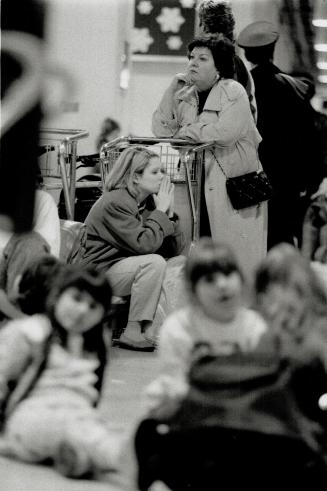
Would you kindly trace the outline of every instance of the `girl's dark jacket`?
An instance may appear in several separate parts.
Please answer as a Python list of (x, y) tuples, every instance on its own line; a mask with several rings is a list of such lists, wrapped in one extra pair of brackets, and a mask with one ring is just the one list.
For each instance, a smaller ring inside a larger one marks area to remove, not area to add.
[(184, 239), (179, 224), (179, 220), (176, 214), (170, 219), (166, 213), (155, 209), (152, 195), (139, 206), (136, 200), (127, 189), (118, 189), (106, 192), (99, 198), (90, 211), (85, 221), (87, 229), (87, 241), (83, 260), (83, 264), (93, 264), (96, 269), (105, 271), (116, 262), (127, 257), (155, 253), (167, 258), (179, 255), (184, 245)]

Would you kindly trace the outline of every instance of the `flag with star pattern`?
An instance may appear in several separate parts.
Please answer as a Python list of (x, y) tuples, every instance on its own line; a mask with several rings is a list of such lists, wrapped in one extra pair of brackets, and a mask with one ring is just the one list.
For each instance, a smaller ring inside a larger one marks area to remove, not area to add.
[(195, 14), (196, 0), (135, 0), (135, 8), (134, 27), (132, 35), (131, 44), (132, 53), (135, 59), (139, 58), (144, 59), (155, 56), (173, 57), (175, 56), (182, 57), (186, 56), (188, 43), (193, 39), (195, 31)]

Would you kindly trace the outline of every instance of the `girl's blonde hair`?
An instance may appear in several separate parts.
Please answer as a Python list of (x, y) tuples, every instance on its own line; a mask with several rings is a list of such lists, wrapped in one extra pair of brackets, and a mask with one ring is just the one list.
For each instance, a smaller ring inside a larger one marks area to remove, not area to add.
[(105, 183), (105, 191), (111, 191), (117, 189), (127, 189), (133, 197), (137, 197), (137, 189), (134, 182), (134, 178), (135, 174), (142, 174), (152, 158), (157, 157), (158, 159), (158, 154), (144, 146), (127, 147), (121, 154), (115, 163), (112, 169), (107, 176)]

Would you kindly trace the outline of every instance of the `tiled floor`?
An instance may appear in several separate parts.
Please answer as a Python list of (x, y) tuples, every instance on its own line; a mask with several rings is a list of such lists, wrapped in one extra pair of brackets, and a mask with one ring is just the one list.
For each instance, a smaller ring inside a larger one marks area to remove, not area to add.
[[(105, 417), (111, 430), (117, 438), (117, 442), (121, 441), (128, 435), (143, 412), (142, 405), (142, 396), (143, 388), (155, 377), (157, 370), (157, 359), (155, 353), (135, 353), (112, 347), (111, 354), (111, 361), (108, 369), (106, 383), (100, 410)], [(13, 461), (8, 459), (0, 458), (0, 491), (95, 491), (100, 490), (117, 491), (121, 489), (115, 476), (106, 478), (106, 482), (99, 482), (67, 479), (61, 476), (52, 469), (47, 467), (30, 465)]]

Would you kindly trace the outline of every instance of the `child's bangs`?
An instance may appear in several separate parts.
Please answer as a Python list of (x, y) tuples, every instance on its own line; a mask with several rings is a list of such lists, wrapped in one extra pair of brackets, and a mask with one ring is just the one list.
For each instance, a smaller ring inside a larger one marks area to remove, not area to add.
[(72, 287), (75, 287), (80, 290), (89, 293), (93, 298), (107, 309), (111, 305), (111, 300), (112, 292), (108, 282), (106, 279), (100, 276), (95, 276), (91, 275), (88, 271), (83, 271), (79, 278), (76, 278), (76, 281), (71, 284)]
[(66, 268), (58, 279), (56, 286), (54, 289), (51, 300), (51, 304), (54, 305), (55, 301), (63, 292), (69, 288), (75, 288), (81, 291), (84, 291), (88, 293), (98, 302), (103, 305), (106, 310), (109, 310), (111, 304), (112, 290), (109, 282), (105, 275), (98, 272), (91, 267), (81, 268), (74, 265)]
[(230, 258), (224, 257), (225, 258), (216, 259), (212, 258), (206, 261), (204, 260), (200, 263), (194, 266), (191, 275), (191, 282), (194, 284), (203, 277), (209, 274), (220, 273), (227, 276), (234, 272), (238, 272), (241, 276), (241, 273), (235, 261)]

